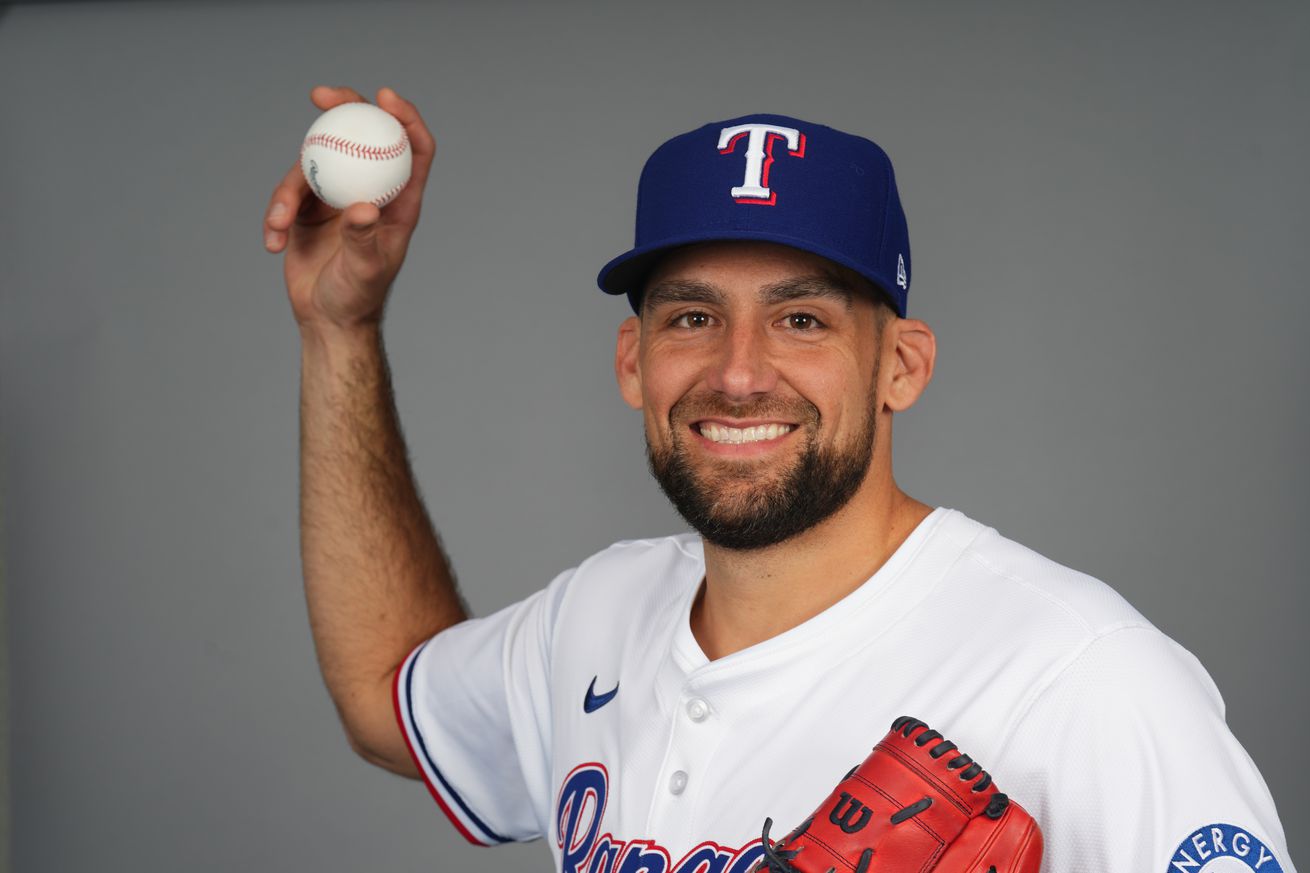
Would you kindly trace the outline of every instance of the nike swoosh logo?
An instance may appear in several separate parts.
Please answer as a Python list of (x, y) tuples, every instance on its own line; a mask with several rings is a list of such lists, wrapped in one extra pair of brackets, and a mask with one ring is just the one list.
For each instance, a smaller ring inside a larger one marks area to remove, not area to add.
[(599, 709), (609, 703), (617, 695), (619, 686), (617, 682), (613, 689), (605, 693), (597, 695), (595, 692), (595, 683), (597, 677), (593, 677), (585, 695), (583, 705), (584, 713), (591, 713)]

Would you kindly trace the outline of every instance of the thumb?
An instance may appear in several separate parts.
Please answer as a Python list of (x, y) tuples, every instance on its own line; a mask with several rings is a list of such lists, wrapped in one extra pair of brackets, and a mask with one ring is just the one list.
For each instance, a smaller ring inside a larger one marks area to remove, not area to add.
[(385, 266), (378, 239), (378, 222), (381, 211), (370, 203), (356, 203), (349, 206), (343, 214), (342, 233), (344, 265), (349, 274), (365, 282), (371, 282), (381, 275)]

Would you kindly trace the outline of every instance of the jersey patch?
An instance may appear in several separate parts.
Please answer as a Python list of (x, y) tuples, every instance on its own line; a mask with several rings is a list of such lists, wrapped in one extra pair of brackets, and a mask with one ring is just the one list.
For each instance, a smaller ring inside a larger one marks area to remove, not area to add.
[(1167, 873), (1247, 873), (1254, 870), (1263, 873), (1282, 873), (1282, 867), (1267, 846), (1244, 830), (1229, 824), (1218, 823), (1200, 827), (1184, 839), (1173, 854)]

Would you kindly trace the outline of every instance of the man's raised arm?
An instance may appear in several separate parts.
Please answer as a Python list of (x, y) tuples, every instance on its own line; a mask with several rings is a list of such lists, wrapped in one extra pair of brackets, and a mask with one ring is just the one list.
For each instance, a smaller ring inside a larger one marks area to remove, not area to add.
[[(407, 188), (382, 209), (359, 202), (340, 212), (327, 208), (310, 192), (297, 162), (274, 191), (263, 223), (267, 251), (283, 253), (286, 285), (301, 337), (301, 548), (306, 597), (320, 668), (353, 748), (368, 761), (403, 775), (419, 777), (393, 713), (391, 680), (404, 658), (419, 642), (467, 617), (448, 563), (415, 485), (395, 407), (381, 333), (384, 305), (417, 223), (435, 143), (415, 107), (389, 89), (381, 89), (376, 102), (403, 123), (413, 151), (413, 169)], [(320, 110), (363, 98), (352, 89), (318, 87), (310, 95)]]

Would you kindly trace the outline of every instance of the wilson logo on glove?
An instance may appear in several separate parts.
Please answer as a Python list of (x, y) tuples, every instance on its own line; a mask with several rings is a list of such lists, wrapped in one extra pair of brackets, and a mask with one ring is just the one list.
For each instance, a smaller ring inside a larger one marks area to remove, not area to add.
[(888, 735), (876, 745), (867, 759), (849, 771), (831, 795), (791, 833), (774, 844), (769, 837), (772, 820), (766, 818), (763, 830), (764, 855), (753, 870), (774, 873), (853, 873), (925, 871), (940, 873), (1038, 873), (1043, 849), (1042, 832), (1029, 814), (997, 789), (990, 775), (955, 745), (921, 721), (904, 715), (894, 722)]
[[(849, 834), (857, 832), (867, 825), (871, 816), (871, 810), (852, 798), (848, 792), (842, 792), (839, 800), (829, 815), (830, 821), (840, 827), (844, 832)], [(844, 806), (846, 811), (842, 812)]]

